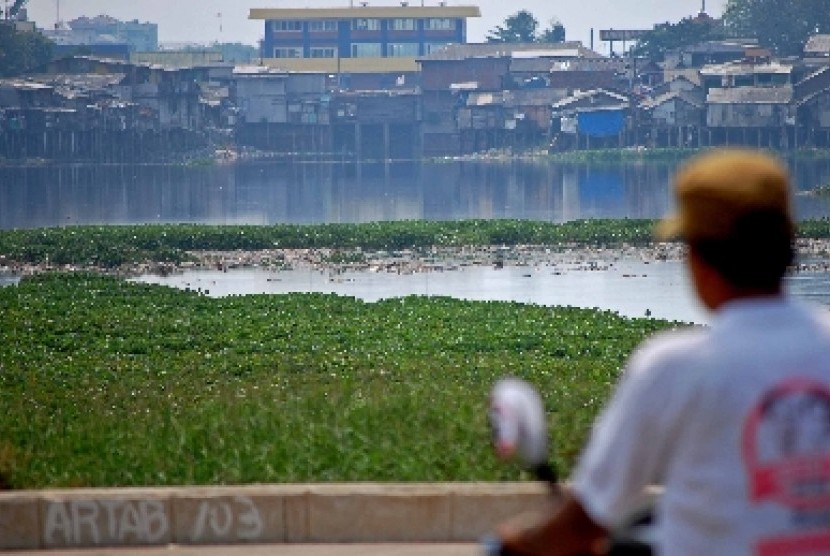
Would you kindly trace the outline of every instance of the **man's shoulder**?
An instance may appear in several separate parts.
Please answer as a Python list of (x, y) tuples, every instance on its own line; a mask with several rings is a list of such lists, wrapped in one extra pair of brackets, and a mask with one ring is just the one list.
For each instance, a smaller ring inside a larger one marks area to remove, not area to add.
[(632, 365), (650, 367), (683, 361), (689, 358), (696, 358), (700, 356), (710, 336), (710, 329), (703, 327), (687, 327), (662, 332), (655, 335), (643, 342), (632, 356)]

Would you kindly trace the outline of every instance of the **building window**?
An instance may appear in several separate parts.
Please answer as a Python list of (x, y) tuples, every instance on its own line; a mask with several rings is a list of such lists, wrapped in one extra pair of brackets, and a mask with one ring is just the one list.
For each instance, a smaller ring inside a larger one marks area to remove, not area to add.
[(337, 55), (337, 49), (333, 47), (311, 47), (310, 50), (310, 58), (335, 58)]
[(311, 32), (332, 32), (337, 31), (337, 21), (333, 20), (314, 20), (308, 22), (308, 30)]
[(455, 20), (448, 18), (427, 18), (424, 24), (426, 30), (435, 31), (440, 31), (455, 30)]
[(389, 21), (389, 29), (396, 31), (412, 31), (416, 30), (415, 19), (409, 18), (396, 18)]
[(353, 58), (377, 57), (381, 57), (381, 43), (353, 43), (351, 46), (351, 53)]
[(302, 58), (302, 48), (274, 48), (274, 58)]
[(419, 53), (418, 43), (390, 43), (387, 47), (387, 57), (417, 57)]
[(362, 18), (352, 20), (351, 25), (352, 30), (363, 31), (379, 31), (381, 27), (379, 19), (366, 19)]
[(293, 20), (284, 20), (280, 21), (273, 21), (273, 28), (275, 32), (297, 32), (302, 31), (302, 22)]
[(427, 55), (441, 50), (447, 47), (447, 43), (425, 43), (425, 52)]

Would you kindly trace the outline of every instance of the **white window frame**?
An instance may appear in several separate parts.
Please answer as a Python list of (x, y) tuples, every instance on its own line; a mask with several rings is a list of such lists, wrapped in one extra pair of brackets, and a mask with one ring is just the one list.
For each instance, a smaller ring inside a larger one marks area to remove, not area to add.
[(441, 43), (425, 43), (425, 54), (428, 55), (443, 49), (448, 46), (449, 43), (443, 42)]
[(308, 32), (332, 32), (337, 31), (338, 28), (336, 20), (312, 20), (308, 22)]
[(356, 18), (351, 21), (351, 29), (357, 31), (380, 31), (381, 27), (381, 20), (377, 18)]
[(389, 21), (389, 29), (396, 31), (415, 31), (417, 27), (416, 26), (416, 20), (413, 18), (394, 18)]
[(303, 52), (302, 48), (298, 47), (274, 47), (273, 58), (284, 59), (292, 59), (303, 58)]
[(326, 59), (330, 59), (337, 58), (337, 47), (310, 47), (309, 54), (309, 58)]
[(382, 57), (382, 47), (381, 43), (351, 43), (351, 54), (353, 58), (375, 58)]
[(430, 31), (453, 31), (456, 27), (456, 23), (454, 19), (450, 18), (427, 18), (424, 22), (424, 29)]
[(419, 56), (419, 43), (406, 42), (404, 43), (391, 43), (387, 44), (387, 57), (404, 58), (413, 58)]
[(287, 32), (302, 32), (302, 21), (296, 20), (276, 20), (272, 22), (272, 27), (273, 31), (278, 33)]

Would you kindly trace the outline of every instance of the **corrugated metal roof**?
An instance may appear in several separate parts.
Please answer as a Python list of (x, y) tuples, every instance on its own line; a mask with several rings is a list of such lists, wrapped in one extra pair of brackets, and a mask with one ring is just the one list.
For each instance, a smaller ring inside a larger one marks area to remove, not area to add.
[(529, 50), (515, 51), (510, 54), (512, 58), (528, 59), (529, 58), (559, 58), (563, 57), (570, 58), (574, 58), (579, 57), (581, 51), (577, 48), (571, 48), (569, 49), (547, 49)]
[(598, 58), (602, 56), (598, 53), (582, 46), (580, 40), (561, 43), (553, 43), (541, 49), (539, 43), (481, 43), (449, 44), (445, 47), (419, 59), (424, 61), (443, 60), (461, 60), (469, 58), (502, 57), (524, 58), (528, 57), (516, 53), (545, 51), (545, 57)]
[(804, 51), (806, 55), (823, 55), (825, 56), (830, 55), (830, 34), (823, 34), (819, 35), (814, 35), (809, 38), (805, 46)]
[(55, 87), (29, 81), (25, 81), (14, 79), (8, 80), (0, 80), (0, 87), (22, 90), (36, 91), (37, 90), (50, 90)]
[(627, 105), (629, 101), (626, 97), (603, 89), (596, 89), (588, 91), (578, 92), (560, 101), (553, 104), (553, 109), (561, 109), (578, 102), (586, 98), (604, 96), (609, 98), (609, 104), (619, 103), (621, 105)]
[(418, 18), (431, 17), (435, 18), (458, 17), (481, 17), (479, 6), (430, 6), (426, 7), (418, 6), (370, 6), (336, 8), (252, 8), (249, 13), (249, 20), (310, 20), (333, 19), (376, 18)]
[(702, 108), (703, 104), (693, 97), (695, 96), (681, 91), (669, 91), (652, 98), (643, 100), (640, 105), (640, 107), (646, 110), (650, 110), (665, 103), (675, 99), (679, 99), (696, 108)]
[(562, 100), (563, 96), (562, 92), (554, 89), (516, 89), (518, 90), (506, 91), (504, 95), (504, 102), (506, 106), (516, 107), (517, 106), (547, 106), (551, 105), (555, 102)]
[(748, 87), (716, 88), (710, 89), (707, 98), (707, 103), (714, 104), (785, 104), (790, 102), (793, 97), (793, 88), (790, 86), (783, 86), (779, 87)]
[(797, 101), (795, 106), (800, 107), (810, 103), (815, 99), (823, 96), (830, 95), (830, 90), (826, 89), (822, 89), (824, 90), (819, 90), (812, 93)]
[(733, 52), (738, 53), (743, 52), (745, 48), (757, 46), (757, 41), (748, 41), (709, 41), (683, 48), (682, 50), (691, 53), (704, 53), (727, 52)]
[(501, 93), (483, 92), (473, 92), (468, 96), (466, 104), (468, 106), (484, 106), (503, 103), (503, 97)]
[(313, 72), (334, 74), (339, 72), (344, 73), (415, 73), (418, 69), (416, 58), (402, 57), (361, 57), (356, 58), (266, 58), (261, 62), (270, 67), (293, 72)]
[(747, 75), (754, 74), (776, 74), (787, 75), (793, 72), (793, 66), (774, 62), (761, 64), (748, 64), (737, 62), (730, 62), (717, 65), (708, 65), (701, 68), (700, 73), (703, 76)]

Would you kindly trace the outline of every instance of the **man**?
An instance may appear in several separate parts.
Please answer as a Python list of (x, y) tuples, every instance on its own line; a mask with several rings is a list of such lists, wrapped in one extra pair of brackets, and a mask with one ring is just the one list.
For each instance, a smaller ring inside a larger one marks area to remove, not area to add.
[(571, 488), (559, 512), (537, 526), (524, 529), (505, 523), (499, 533), (507, 550), (520, 554), (573, 554), (597, 551), (646, 486), (659, 483), (665, 489), (656, 509), (658, 555), (830, 555), (830, 320), (827, 309), (809, 306), (786, 295), (781, 281), (793, 259), (794, 228), (787, 171), (773, 157), (750, 150), (719, 150), (696, 158), (675, 176), (678, 215), (660, 222), (656, 231), (659, 239), (680, 238), (687, 246), (686, 263), (699, 300), (713, 313), (710, 326), (663, 334), (644, 343), (631, 358), (616, 391), (597, 423), (574, 473)]

